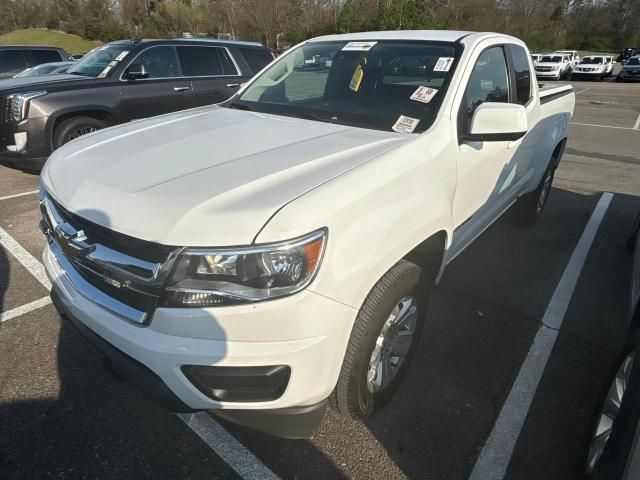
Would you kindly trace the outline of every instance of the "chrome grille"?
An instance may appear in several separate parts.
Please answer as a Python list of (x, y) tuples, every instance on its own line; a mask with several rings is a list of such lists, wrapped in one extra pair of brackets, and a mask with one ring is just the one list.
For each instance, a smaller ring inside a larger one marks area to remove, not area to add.
[[(41, 228), (47, 237), (51, 250), (64, 272), (80, 293), (102, 307), (135, 324), (147, 324), (157, 305), (163, 284), (168, 276), (174, 261), (182, 249), (150, 243), (135, 239), (131, 239), (127, 248), (122, 248), (124, 244), (122, 235), (99, 226), (68, 212), (48, 196), (44, 195), (40, 202), (42, 214)], [(150, 249), (146, 259), (130, 254), (140, 248), (135, 242), (141, 242), (155, 247)]]

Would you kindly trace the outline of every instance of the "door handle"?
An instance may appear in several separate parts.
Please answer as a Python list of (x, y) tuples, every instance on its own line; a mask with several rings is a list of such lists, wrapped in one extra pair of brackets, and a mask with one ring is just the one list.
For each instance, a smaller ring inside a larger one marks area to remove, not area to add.
[(240, 84), (238, 83), (230, 83), (226, 85), (227, 87), (232, 88), (236, 88), (240, 86)]
[(177, 92), (181, 92), (184, 91), (189, 90), (192, 88), (188, 86), (183, 86), (185, 87), (174, 87), (173, 90)]

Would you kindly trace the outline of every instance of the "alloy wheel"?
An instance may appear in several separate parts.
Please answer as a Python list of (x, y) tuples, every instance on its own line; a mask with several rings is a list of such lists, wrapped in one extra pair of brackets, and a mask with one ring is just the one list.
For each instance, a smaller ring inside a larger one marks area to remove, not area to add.
[(625, 359), (620, 366), (608, 391), (602, 408), (589, 450), (587, 462), (587, 469), (588, 473), (593, 472), (605, 449), (611, 435), (614, 422), (620, 411), (621, 406), (629, 381), (634, 361), (635, 353), (631, 353)]
[(413, 341), (418, 319), (418, 305), (414, 297), (406, 296), (398, 302), (384, 324), (378, 337), (370, 359), (367, 375), (367, 387), (371, 393), (377, 393), (384, 389), (397, 374), (408, 354)]

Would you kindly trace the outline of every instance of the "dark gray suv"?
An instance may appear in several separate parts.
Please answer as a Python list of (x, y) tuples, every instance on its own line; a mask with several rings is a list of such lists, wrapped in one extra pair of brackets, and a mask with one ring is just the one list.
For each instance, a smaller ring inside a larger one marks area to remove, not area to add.
[(61, 48), (49, 46), (6, 46), (0, 46), (0, 78), (9, 78), (19, 73), (27, 68), (46, 63), (69, 61), (69, 55)]
[(99, 129), (137, 119), (220, 102), (233, 95), (242, 84), (273, 59), (271, 52), (259, 43), (200, 39), (178, 39), (174, 40), (130, 40), (113, 42), (94, 49), (68, 70), (67, 74), (42, 77), (26, 77), (0, 81), (0, 160), (8, 161), (21, 168), (40, 169), (52, 151), (70, 140)]

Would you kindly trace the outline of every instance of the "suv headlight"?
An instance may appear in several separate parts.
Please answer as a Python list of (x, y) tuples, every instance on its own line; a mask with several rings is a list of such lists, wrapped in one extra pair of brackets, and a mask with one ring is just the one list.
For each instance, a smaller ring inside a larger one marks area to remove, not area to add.
[(210, 249), (202, 248), (190, 248), (185, 250), (177, 261), (160, 303), (160, 307), (199, 308), (263, 301), (292, 294), (305, 288), (313, 279), (320, 265), (326, 242), (327, 231), (323, 229), (293, 240), (279, 243), (233, 248)]
[(12, 121), (19, 122), (27, 117), (31, 100), (47, 94), (47, 91), (32, 91), (34, 92), (29, 92), (11, 95), (7, 97), (5, 105), (5, 121)]

